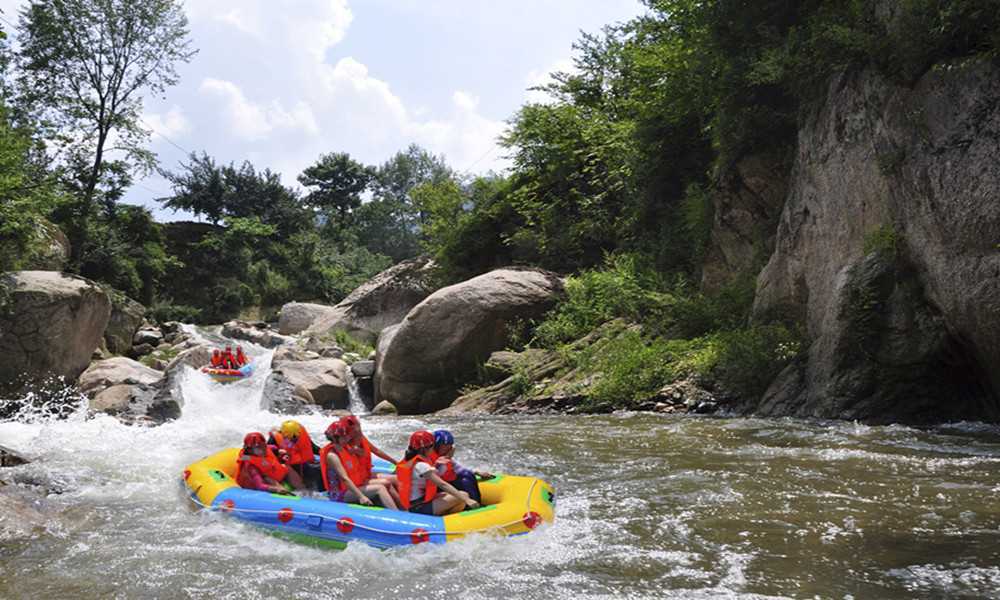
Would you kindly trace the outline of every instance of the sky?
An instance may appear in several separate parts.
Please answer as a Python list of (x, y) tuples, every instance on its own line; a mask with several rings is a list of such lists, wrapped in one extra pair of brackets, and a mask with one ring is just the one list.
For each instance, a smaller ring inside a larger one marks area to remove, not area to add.
[[(250, 161), (260, 169), (267, 167), (281, 174), (284, 184), (295, 186), (297, 175), (325, 152), (346, 152), (365, 164), (378, 165), (413, 142), (445, 158), (450, 166), (462, 172), (478, 173), (506, 168), (505, 152), (495, 141), (522, 103), (544, 99), (527, 88), (547, 82), (550, 72), (572, 69), (572, 46), (582, 31), (595, 33), (608, 24), (627, 20), (644, 12), (639, 0), (189, 0), (184, 3), (197, 56), (179, 68), (181, 82), (158, 97), (146, 98), (142, 122), (154, 132), (149, 143), (163, 167), (175, 170), (191, 151), (206, 152), (220, 163)], [(149, 206), (160, 221), (191, 217), (163, 209), (153, 199), (171, 194), (169, 184), (157, 174), (136, 182), (124, 201)], [(3, 16), (14, 22), (22, 0), (0, 0)]]

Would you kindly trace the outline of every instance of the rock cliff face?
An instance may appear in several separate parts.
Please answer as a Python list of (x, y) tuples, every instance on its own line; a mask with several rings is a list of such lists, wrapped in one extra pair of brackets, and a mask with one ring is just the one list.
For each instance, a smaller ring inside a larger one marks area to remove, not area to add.
[(789, 190), (777, 230), (774, 253), (759, 276), (754, 311), (755, 319), (782, 318), (801, 322), (811, 343), (807, 356), (781, 373), (759, 404), (745, 407), (760, 414), (913, 422), (918, 423), (959, 419), (1000, 421), (1000, 233), (1000, 67), (982, 59), (939, 64), (910, 87), (890, 82), (873, 70), (846, 73), (830, 83), (826, 99), (802, 124)]

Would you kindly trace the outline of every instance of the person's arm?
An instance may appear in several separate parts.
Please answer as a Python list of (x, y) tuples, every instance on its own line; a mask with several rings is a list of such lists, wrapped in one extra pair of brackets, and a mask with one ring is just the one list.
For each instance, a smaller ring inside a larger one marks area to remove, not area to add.
[(369, 445), (371, 453), (393, 464), (397, 464), (396, 460), (373, 444), (369, 441)]
[(348, 475), (339, 458), (331, 451), (327, 456), (328, 465), (334, 468), (340, 479), (345, 484), (347, 488), (358, 496), (360, 504), (368, 506), (372, 505), (372, 501), (360, 491)]
[(473, 508), (479, 507), (479, 503), (472, 499), (469, 494), (463, 491), (459, 491), (450, 484), (446, 482), (437, 474), (436, 470), (431, 469), (423, 476), (435, 484), (440, 491), (444, 491), (463, 500), (468, 507)]

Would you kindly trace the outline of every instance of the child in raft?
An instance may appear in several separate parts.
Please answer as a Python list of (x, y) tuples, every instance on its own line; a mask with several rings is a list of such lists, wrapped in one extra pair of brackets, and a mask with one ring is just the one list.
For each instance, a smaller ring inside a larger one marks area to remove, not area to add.
[(352, 451), (350, 441), (351, 435), (342, 421), (334, 421), (326, 430), (326, 437), (331, 442), (320, 450), (320, 464), (323, 484), (330, 500), (338, 502), (358, 503), (368, 506), (373, 505), (372, 498), (378, 498), (383, 507), (393, 509), (398, 508), (389, 490), (389, 481), (381, 479), (372, 479), (371, 474), (371, 462), (369, 454), (367, 465), (357, 454)]
[(310, 489), (321, 490), (320, 467), (314, 456), (320, 452), (320, 447), (312, 441), (307, 430), (296, 420), (285, 420), (277, 430), (271, 431), (268, 440), (268, 444), (275, 447), (279, 459), (297, 472)]
[(430, 431), (422, 430), (412, 433), (404, 459), (397, 464), (394, 478), (395, 486), (402, 509), (414, 513), (440, 516), (456, 511), (463, 507), (476, 508), (480, 504), (466, 492), (458, 490), (438, 475), (432, 459), (434, 448), (434, 436)]
[(466, 492), (476, 502), (481, 503), (481, 495), (477, 478), (490, 479), (493, 475), (483, 472), (477, 472), (464, 467), (454, 459), (454, 437), (448, 430), (435, 430), (434, 434), (434, 448), (433, 459), (438, 475), (445, 481), (452, 484), (456, 489)]
[(286, 481), (296, 489), (302, 490), (304, 486), (301, 477), (294, 471), (280, 461), (271, 447), (266, 444), (266, 440), (260, 432), (253, 432), (245, 435), (243, 447), (237, 459), (235, 480), (242, 488), (277, 493), (288, 493), (287, 489), (281, 484)]

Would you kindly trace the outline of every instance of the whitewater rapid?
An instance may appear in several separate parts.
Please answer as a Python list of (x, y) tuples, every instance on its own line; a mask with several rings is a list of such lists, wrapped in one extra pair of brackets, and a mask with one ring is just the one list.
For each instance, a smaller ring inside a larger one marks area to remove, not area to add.
[[(363, 417), (364, 430), (377, 446), (398, 455), (413, 429), (447, 427), (456, 434), (458, 458), (470, 466), (540, 477), (554, 484), (558, 500), (556, 523), (519, 538), (474, 537), (451, 544), (380, 551), (357, 543), (339, 553), (292, 543), (216, 514), (195, 510), (179, 483), (184, 466), (224, 447), (238, 445), (246, 432), (272, 429), (287, 417), (260, 410), (260, 398), (272, 355), (254, 348), (255, 374), (249, 381), (222, 385), (189, 368), (181, 377), (182, 417), (157, 427), (125, 426), (112, 417), (75, 412), (69, 419), (0, 423), (0, 442), (33, 458), (32, 464), (1, 471), (47, 519), (46, 526), (0, 541), (0, 598), (485, 598), (830, 598), (1000, 598), (1000, 428), (964, 423), (929, 430), (783, 420), (698, 418), (628, 413), (601, 416)], [(330, 418), (317, 413), (296, 416), (318, 440)]]

